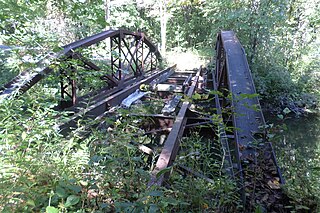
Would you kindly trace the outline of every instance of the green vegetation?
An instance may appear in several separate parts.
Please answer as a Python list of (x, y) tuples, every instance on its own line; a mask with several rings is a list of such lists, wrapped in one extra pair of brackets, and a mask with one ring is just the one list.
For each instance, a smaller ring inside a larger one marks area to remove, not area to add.
[[(249, 0), (232, 1), (224, 0), (205, 1), (201, 0), (138, 1), (134, 0), (119, 1), (115, 0), (48, 0), (42, 1), (36, 0), (22, 1), (0, 0), (0, 45), (10, 46), (12, 50), (0, 51), (0, 84), (2, 85), (20, 72), (33, 65), (48, 52), (60, 50), (60, 46), (110, 28), (124, 28), (134, 31), (141, 30), (156, 43), (161, 43), (160, 48), (168, 51), (168, 61), (172, 61), (175, 52), (183, 52), (182, 59), (191, 52), (196, 52), (204, 59), (210, 59), (213, 55), (216, 34), (221, 30), (234, 30), (245, 48), (258, 92), (268, 107), (283, 109), (287, 108), (296, 113), (301, 113), (303, 109), (319, 109), (320, 91), (320, 48), (320, 1), (294, 0), (265, 1)], [(82, 125), (72, 134), (65, 137), (59, 134), (55, 127), (67, 116), (53, 110), (57, 103), (59, 96), (56, 84), (58, 80), (55, 74), (16, 100), (8, 100), (1, 103), (0, 110), (0, 212), (106, 212), (110, 211), (129, 212), (166, 212), (171, 211), (190, 212), (234, 212), (242, 208), (236, 184), (220, 171), (222, 153), (220, 149), (214, 150), (215, 158), (207, 154), (209, 140), (194, 133), (189, 138), (183, 138), (182, 151), (173, 169), (169, 181), (171, 188), (154, 187), (147, 189), (150, 168), (156, 157), (141, 152), (133, 142), (140, 130), (131, 124), (137, 121), (125, 116), (115, 122), (106, 120), (114, 126), (106, 131), (92, 130), (92, 134), (87, 138), (82, 138), (77, 132), (82, 132), (87, 121), (79, 121)], [(314, 148), (314, 161), (306, 162), (303, 156), (294, 155), (295, 159), (291, 165), (291, 147), (278, 154), (280, 165), (285, 169), (284, 173), (287, 180), (286, 193), (292, 200), (290, 208), (298, 211), (319, 211), (320, 194), (319, 146)], [(102, 87), (101, 81), (96, 81), (98, 74), (82, 69), (83, 94), (90, 90)], [(182, 173), (179, 165), (187, 166), (195, 171), (202, 171), (212, 182)], [(132, 110), (136, 112), (154, 113), (158, 106), (155, 101), (142, 108), (138, 106)], [(148, 137), (138, 137), (139, 143), (152, 145), (153, 140)], [(89, 52), (85, 54), (88, 58), (95, 53)], [(107, 70), (107, 64), (98, 64)], [(278, 116), (286, 117), (287, 113)], [(102, 45), (99, 50), (106, 48)]]
[[(106, 122), (112, 125), (106, 130), (94, 130), (88, 138), (82, 138), (77, 132), (82, 131), (83, 125), (66, 138), (58, 134), (54, 127), (63, 120), (64, 116), (55, 119), (59, 113), (51, 109), (55, 93), (47, 88), (40, 86), (34, 88), (27, 94), (15, 101), (8, 100), (3, 103), (0, 116), (1, 121), (1, 151), (0, 200), (2, 212), (93, 212), (123, 211), (136, 212), (143, 212), (194, 211), (235, 210), (240, 204), (236, 187), (234, 182), (223, 175), (221, 168), (221, 151), (216, 143), (217, 150), (208, 149), (212, 143), (212, 139), (204, 139), (195, 133), (189, 137), (182, 140), (182, 151), (173, 167), (173, 173), (168, 181), (172, 187), (168, 189), (161, 187), (146, 187), (150, 177), (149, 171), (154, 163), (156, 155), (148, 155), (140, 151), (136, 143), (155, 147), (155, 142), (152, 137), (142, 136), (137, 138), (135, 135), (144, 133), (135, 124), (141, 123), (141, 119), (125, 116), (129, 111), (123, 109), (119, 111), (123, 116), (115, 121), (106, 118)], [(211, 178), (211, 182), (198, 178), (179, 172), (179, 165), (187, 166), (195, 171), (201, 171), (207, 176)], [(155, 110), (147, 105), (144, 112)], [(78, 121), (84, 125), (88, 124), (84, 121)], [(184, 191), (193, 185), (192, 190)], [(37, 99), (31, 98), (38, 95)]]

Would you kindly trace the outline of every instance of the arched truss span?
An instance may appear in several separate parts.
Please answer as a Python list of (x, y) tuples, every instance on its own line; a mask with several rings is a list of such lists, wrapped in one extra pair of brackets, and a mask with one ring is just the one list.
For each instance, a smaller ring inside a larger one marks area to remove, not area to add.
[[(37, 69), (28, 69), (17, 76), (5, 85), (0, 92), (0, 99), (11, 96), (18, 93), (24, 93), (48, 74), (53, 71), (51, 64), (55, 59), (60, 62), (67, 62), (73, 59), (73, 64), (71, 63), (64, 68), (60, 68), (61, 90), (61, 97), (63, 101), (68, 102), (67, 106), (74, 105), (77, 101), (77, 78), (74, 77), (77, 75), (76, 63), (79, 62), (79, 66), (85, 66), (88, 70), (101, 71), (100, 79), (104, 80), (108, 84), (107, 88), (120, 87), (124, 85), (126, 81), (143, 76), (147, 73), (154, 71), (162, 59), (156, 46), (141, 32), (132, 32), (125, 30), (108, 30), (63, 46), (63, 50), (55, 54), (50, 54), (36, 64)], [(82, 54), (82, 50), (90, 49), (93, 46), (105, 42), (103, 53), (98, 53), (108, 65), (108, 71), (98, 65), (92, 60)]]

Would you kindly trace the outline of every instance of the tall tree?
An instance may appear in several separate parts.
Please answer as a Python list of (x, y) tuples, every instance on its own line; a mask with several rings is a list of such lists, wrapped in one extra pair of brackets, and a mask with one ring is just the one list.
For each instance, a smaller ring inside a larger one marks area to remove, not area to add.
[(110, 29), (110, 25), (108, 23), (110, 15), (110, 0), (105, 0), (104, 8), (105, 10), (105, 19), (106, 25), (105, 29), (108, 30)]
[(160, 3), (160, 15), (161, 33), (161, 52), (164, 57), (166, 53), (166, 42), (167, 24), (167, 9), (166, 0), (161, 0)]

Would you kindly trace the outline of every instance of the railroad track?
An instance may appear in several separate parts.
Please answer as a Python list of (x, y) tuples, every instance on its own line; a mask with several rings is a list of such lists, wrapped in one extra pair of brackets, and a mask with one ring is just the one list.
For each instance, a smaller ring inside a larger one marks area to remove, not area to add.
[[(68, 120), (59, 126), (61, 134), (67, 135), (78, 127), (79, 122), (83, 120), (91, 120), (92, 125), (88, 125), (80, 134), (85, 135), (90, 133), (90, 128), (108, 128), (109, 123), (105, 123), (105, 118), (116, 120), (119, 115), (119, 109), (126, 109), (128, 117), (147, 118), (136, 124), (147, 136), (157, 136), (156, 148), (137, 142), (131, 141), (144, 153), (157, 156), (155, 165), (150, 165), (151, 177), (148, 186), (159, 185), (167, 185), (170, 174), (169, 169), (173, 166), (180, 151), (180, 143), (183, 137), (187, 135), (189, 129), (201, 127), (199, 134), (214, 142), (219, 140), (223, 156), (221, 160), (224, 172), (232, 179), (237, 181), (245, 212), (254, 212), (257, 205), (268, 212), (284, 212), (283, 200), (285, 199), (280, 187), (284, 182), (271, 144), (267, 139), (264, 119), (244, 51), (240, 43), (232, 31), (221, 32), (218, 36), (216, 47), (215, 69), (200, 68), (195, 70), (177, 70), (176, 65), (163, 70), (155, 69), (153, 55), (159, 54), (154, 45), (148, 40), (144, 40), (144, 34), (137, 34), (126, 31), (116, 31), (110, 30), (65, 46), (65, 51), (53, 56), (55, 59), (63, 57), (81, 60), (81, 66), (98, 71), (103, 69), (73, 50), (82, 47), (87, 47), (106, 38), (111, 38), (111, 49), (119, 51), (125, 57), (121, 63), (121, 57), (111, 56), (112, 74), (104, 74), (102, 80), (107, 81), (107, 87), (81, 97), (76, 97), (76, 82), (68, 76), (64, 76), (61, 82), (61, 95), (64, 100), (62, 108), (70, 113)], [(5, 85), (1, 95), (9, 96), (15, 91), (25, 92), (52, 70), (44, 60), (41, 64), (40, 73), (29, 74), (25, 72)], [(180, 170), (210, 182), (212, 180), (200, 171), (196, 171), (183, 165), (179, 165)], [(151, 105), (152, 113), (139, 112), (132, 110), (137, 102), (143, 105)], [(143, 57), (143, 40), (149, 48), (149, 53)], [(132, 69), (133, 74), (129, 75), (122, 71), (124, 66), (128, 70)], [(144, 64), (150, 61), (147, 72), (143, 71)], [(129, 35), (132, 42), (126, 41), (124, 35)], [(139, 70), (133, 71), (134, 67), (138, 66)], [(120, 48), (124, 47), (125, 51)]]

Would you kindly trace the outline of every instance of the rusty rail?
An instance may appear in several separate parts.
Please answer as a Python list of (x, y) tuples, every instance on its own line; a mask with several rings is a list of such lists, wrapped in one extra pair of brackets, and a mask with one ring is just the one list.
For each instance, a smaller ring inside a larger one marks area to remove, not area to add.
[(66, 134), (66, 133), (71, 131), (71, 129), (77, 127), (77, 121), (80, 119), (94, 118), (99, 116), (110, 108), (120, 104), (125, 98), (136, 90), (143, 84), (148, 84), (157, 78), (161, 77), (161, 76), (171, 72), (171, 71), (176, 69), (176, 65), (161, 71), (156, 72), (149, 76), (140, 80), (138, 80), (130, 85), (121, 89), (114, 93), (110, 94), (103, 95), (103, 97), (97, 96), (97, 100), (90, 100), (94, 104), (87, 106), (89, 107), (84, 108), (71, 117), (68, 121), (60, 125), (60, 127), (62, 134)]
[[(175, 122), (165, 143), (161, 153), (156, 164), (156, 166), (152, 172), (151, 180), (148, 185), (162, 185), (164, 180), (168, 177), (169, 173), (167, 172), (157, 177), (157, 174), (161, 171), (167, 168), (172, 165), (175, 159), (178, 152), (180, 140), (183, 134), (187, 119), (186, 118), (186, 114), (187, 110), (190, 105), (190, 101), (184, 101), (176, 118)], [(202, 68), (200, 68), (192, 82), (191, 86), (188, 90), (187, 96), (190, 98), (194, 94)]]

